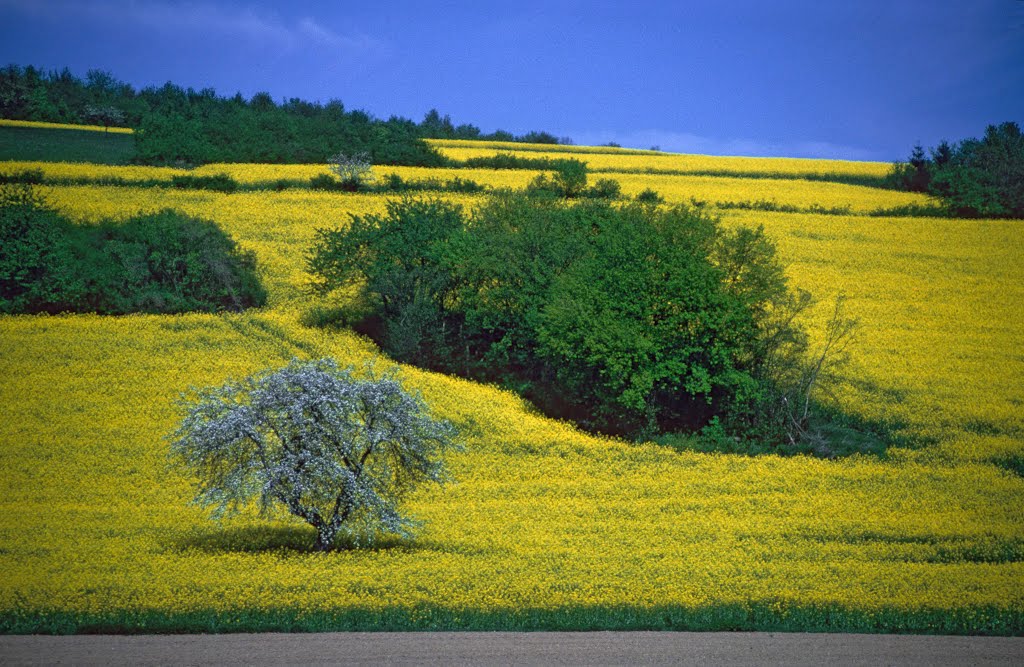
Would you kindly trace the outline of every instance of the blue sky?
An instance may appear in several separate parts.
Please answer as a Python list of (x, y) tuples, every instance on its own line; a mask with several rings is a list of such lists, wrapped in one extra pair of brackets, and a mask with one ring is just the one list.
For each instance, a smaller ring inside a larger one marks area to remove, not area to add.
[(224, 96), (268, 91), (275, 99), (342, 100), (348, 109), (362, 109), (380, 117), (399, 115), (419, 120), (434, 106), (458, 124), (470, 122), (487, 132), (543, 130), (584, 143), (617, 142), (624, 145), (697, 153), (891, 160), (905, 158), (916, 141), (927, 145), (981, 135), (986, 125), (1011, 120), (1024, 124), (1024, 3), (1019, 0), (814, 0), (671, 2), (402, 2), (267, 2), (194, 0), (0, 0), (0, 65), (12, 63), (54, 69), (66, 66), (82, 78), (88, 69), (103, 69), (139, 88), (171, 82), (197, 89), (211, 87)]

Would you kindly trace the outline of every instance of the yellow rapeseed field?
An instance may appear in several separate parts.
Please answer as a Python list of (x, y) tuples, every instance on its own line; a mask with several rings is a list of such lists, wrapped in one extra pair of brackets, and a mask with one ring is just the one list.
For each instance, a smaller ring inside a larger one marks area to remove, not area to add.
[[(312, 177), (332, 174), (328, 165), (217, 163), (203, 165), (194, 169), (142, 166), (122, 166), (66, 162), (20, 161), (0, 161), (0, 174), (16, 175), (39, 170), (47, 181), (67, 181), (71, 182), (117, 180), (127, 183), (164, 182), (170, 186), (173, 176), (211, 176), (225, 173), (241, 185), (273, 187), (280, 180), (304, 187)], [(370, 182), (381, 181), (393, 173), (407, 181), (419, 181), (433, 179), (444, 182), (456, 179), (470, 180), (489, 187), (521, 189), (542, 172), (531, 170), (460, 169), (393, 166), (377, 166), (372, 169)]]
[[(466, 427), (466, 449), (450, 458), (456, 484), (417, 493), (409, 510), (426, 524), (418, 538), (371, 550), (312, 553), (312, 531), (289, 519), (263, 520), (247, 515), (216, 524), (189, 503), (191, 483), (167, 467), (168, 435), (180, 417), (173, 400), (187, 387), (213, 385), (298, 358), (333, 356), (346, 365), (380, 357), (375, 345), (351, 332), (303, 326), (302, 314), (319, 301), (307, 294), (303, 258), (317, 227), (343, 225), (350, 215), (384, 210), (385, 197), (290, 190), (232, 194), (94, 185), (39, 188), (55, 206), (82, 223), (170, 206), (215, 220), (259, 258), (270, 294), (269, 306), (241, 314), (107, 317), (90, 315), (0, 317), (0, 574), (0, 617), (8, 627), (45, 627), (54, 618), (114, 619), (136, 629), (157, 618), (199, 618), (180, 627), (226, 628), (257, 617), (269, 628), (300, 627), (302, 618), (402, 618), (413, 627), (473, 627), (474, 619), (498, 617), (524, 628), (567, 620), (569, 628), (607, 627), (611, 624), (669, 627), (680, 616), (696, 627), (732, 608), (736, 627), (897, 629), (1019, 632), (1024, 605), (1024, 479), (996, 464), (1024, 457), (1024, 316), (1024, 234), (1018, 222), (725, 211), (725, 224), (763, 224), (778, 246), (793, 282), (820, 297), (809, 323), (819, 337), (833, 297), (846, 293), (850, 314), (861, 319), (846, 380), (830, 401), (854, 417), (890, 426), (903, 443), (885, 457), (837, 460), (682, 453), (663, 447), (595, 437), (539, 415), (516, 396), (490, 387), (404, 367), (403, 376), (439, 413)], [(791, 193), (769, 179), (720, 179), (748, 188), (736, 200), (767, 197), (863, 210), (894, 204), (869, 188), (820, 189), (823, 183), (794, 181)], [(235, 178), (277, 178), (283, 167), (239, 166)], [(691, 177), (661, 186), (673, 199), (716, 196), (700, 190), (684, 196)], [(445, 196), (471, 208), (481, 196)]]
[(106, 128), (101, 125), (68, 124), (4, 119), (0, 119), (0, 126), (37, 128), (48, 129), (67, 129), (89, 131), (94, 131), (129, 134), (133, 133), (133, 128), (115, 127)]
[(586, 162), (590, 171), (601, 172), (664, 172), (765, 173), (791, 175), (830, 175), (879, 178), (888, 175), (890, 163), (796, 158), (771, 158), (728, 156), (713, 156), (669, 153), (648, 153), (611, 148), (589, 148), (582, 151), (581, 147), (491, 142), (460, 142), (448, 140), (429, 140), (441, 153), (456, 160), (494, 156), (499, 153), (512, 154), (523, 158), (576, 159)]
[[(806, 209), (815, 205), (847, 208), (854, 214), (911, 205), (924, 206), (934, 203), (927, 195), (825, 181), (716, 176), (618, 173), (592, 174), (588, 182), (592, 184), (601, 178), (612, 178), (620, 183), (623, 196), (632, 197), (647, 189), (655, 190), (669, 203), (689, 202), (693, 197), (711, 204), (725, 203), (763, 202)], [(213, 164), (189, 170), (160, 167), (111, 166), (80, 163), (17, 162), (0, 162), (0, 174), (14, 174), (40, 170), (46, 180), (69, 181), (116, 179), (128, 183), (149, 181), (170, 182), (175, 175), (208, 176), (226, 174), (242, 185), (271, 187), (277, 180), (305, 185), (312, 177), (331, 173), (326, 165)], [(392, 173), (407, 181), (435, 180), (445, 182), (459, 178), (493, 188), (522, 189), (541, 172), (529, 170), (458, 169), (412, 167), (378, 166), (373, 168), (373, 178), (379, 182)]]

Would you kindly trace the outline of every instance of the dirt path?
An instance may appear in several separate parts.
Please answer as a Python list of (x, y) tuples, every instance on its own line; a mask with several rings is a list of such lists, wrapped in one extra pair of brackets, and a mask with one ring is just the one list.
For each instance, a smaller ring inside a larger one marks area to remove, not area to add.
[(128, 664), (135, 665), (328, 664), (503, 665), (516, 664), (585, 665), (625, 664), (630, 665), (765, 665), (1024, 665), (1024, 638), (999, 638), (898, 635), (632, 632), (554, 633), (364, 633), (96, 636), (0, 636), (0, 665), (36, 664)]

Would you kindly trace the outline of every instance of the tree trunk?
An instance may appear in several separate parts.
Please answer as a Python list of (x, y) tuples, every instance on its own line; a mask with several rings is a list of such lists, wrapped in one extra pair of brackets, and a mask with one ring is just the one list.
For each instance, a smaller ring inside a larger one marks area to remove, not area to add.
[(332, 547), (336, 531), (332, 530), (330, 526), (326, 524), (321, 524), (323, 525), (316, 526), (318, 535), (317, 536), (317, 540), (314, 547), (316, 551), (329, 551)]

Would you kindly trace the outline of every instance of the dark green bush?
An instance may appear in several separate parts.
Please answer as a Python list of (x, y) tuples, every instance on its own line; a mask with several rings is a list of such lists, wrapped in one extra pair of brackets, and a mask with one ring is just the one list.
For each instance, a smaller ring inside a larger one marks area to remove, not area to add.
[(179, 89), (182, 99), (176, 104), (155, 108), (144, 116), (135, 135), (136, 151), (135, 161), (145, 164), (177, 164), (196, 165), (210, 162), (319, 163), (340, 145), (355, 153), (365, 153), (373, 164), (396, 164), (437, 167), (449, 164), (443, 156), (420, 139), (415, 124), (395, 118), (385, 121), (377, 120), (362, 112), (346, 112), (340, 104), (308, 105), (301, 110), (288, 105), (277, 107), (269, 97), (254, 96), (251, 102), (228, 100), (211, 95), (189, 98), (186, 92)]
[(592, 186), (584, 191), (583, 195), (589, 198), (606, 199), (618, 199), (621, 195), (621, 186), (617, 180), (607, 179), (600, 179)]
[(226, 193), (231, 193), (236, 192), (239, 188), (239, 184), (230, 175), (223, 173), (206, 176), (202, 175), (198, 176), (192, 175), (176, 175), (172, 176), (172, 186), (181, 189), (196, 189), (216, 191)]
[(479, 168), (505, 170), (540, 170), (551, 171), (560, 169), (568, 163), (578, 161), (571, 159), (554, 159), (543, 157), (523, 157), (510, 153), (497, 153), (496, 155), (468, 158), (457, 165), (466, 168)]
[(241, 251), (232, 239), (213, 223), (170, 210), (137, 216), (123, 223), (104, 221), (97, 225), (74, 225), (49, 208), (32, 191), (4, 191), (0, 212), (0, 313), (62, 312), (93, 312), (109, 314), (236, 310), (264, 304), (267, 296), (256, 275), (254, 254)]
[(908, 163), (895, 163), (890, 174), (890, 182), (903, 189), (926, 192), (942, 199), (944, 204), (953, 214), (963, 217), (1001, 217), (1024, 218), (1024, 136), (1016, 122), (1006, 122), (997, 126), (989, 125), (982, 139), (966, 139), (953, 146), (944, 142), (930, 152), (930, 158), (925, 157), (923, 148), (916, 145)]
[(40, 168), (8, 173), (4, 172), (0, 172), (0, 184), (20, 183), (27, 184), (42, 184), (44, 181), (44, 174)]
[(445, 181), (435, 178), (430, 178), (418, 180), (405, 180), (396, 174), (390, 174), (380, 183), (374, 187), (375, 191), (402, 193), (417, 191), (440, 191), (466, 193), (478, 193), (487, 190), (484, 186), (470, 179), (463, 179), (458, 177)]
[(75, 268), (81, 263), (75, 241), (79, 231), (70, 222), (48, 207), (38, 194), (29, 186), (3, 185), (0, 189), (0, 313), (37, 312), (48, 308), (55, 311), (71, 309), (83, 299), (86, 292), (85, 277)]
[(365, 289), (379, 305), (379, 313), (387, 324), (382, 343), (396, 358), (424, 365), (432, 364), (434, 355), (440, 355), (446, 344), (443, 327), (438, 325), (445, 315), (448, 294), (454, 287), (448, 243), (463, 227), (462, 208), (437, 200), (406, 199), (388, 202), (386, 215), (353, 216), (350, 224), (344, 229), (318, 231), (316, 244), (309, 258), (310, 272), (319, 279), (319, 288), (325, 291), (365, 280)]
[(600, 199), (575, 203), (506, 193), (494, 198), (468, 219), (459, 207), (438, 200), (391, 202), (384, 216), (354, 216), (348, 227), (319, 231), (308, 264), (324, 292), (344, 286), (363, 288), (362, 302), (374, 304), (375, 329), (385, 349), (400, 360), (501, 384), (521, 392), (545, 410), (594, 430), (640, 437), (662, 432), (697, 431), (713, 423), (739, 441), (761, 439), (786, 448), (801, 435), (807, 415), (784, 414), (795, 387), (811, 388), (800, 362), (807, 340), (792, 322), (808, 301), (790, 292), (773, 247), (760, 229), (725, 230), (704, 208), (686, 206), (658, 209), (645, 204), (612, 205)]
[(635, 196), (635, 201), (639, 203), (654, 205), (658, 205), (664, 203), (664, 199), (655, 191), (653, 189), (647, 188)]
[(322, 190), (329, 191), (340, 190), (340, 183), (334, 176), (327, 174), (318, 174), (310, 179), (310, 188), (316, 190)]
[(586, 163), (573, 159), (559, 161), (551, 178), (544, 174), (540, 174), (526, 187), (527, 196), (542, 198), (564, 198), (569, 199), (579, 197), (587, 194), (586, 188), (587, 182), (587, 167)]

